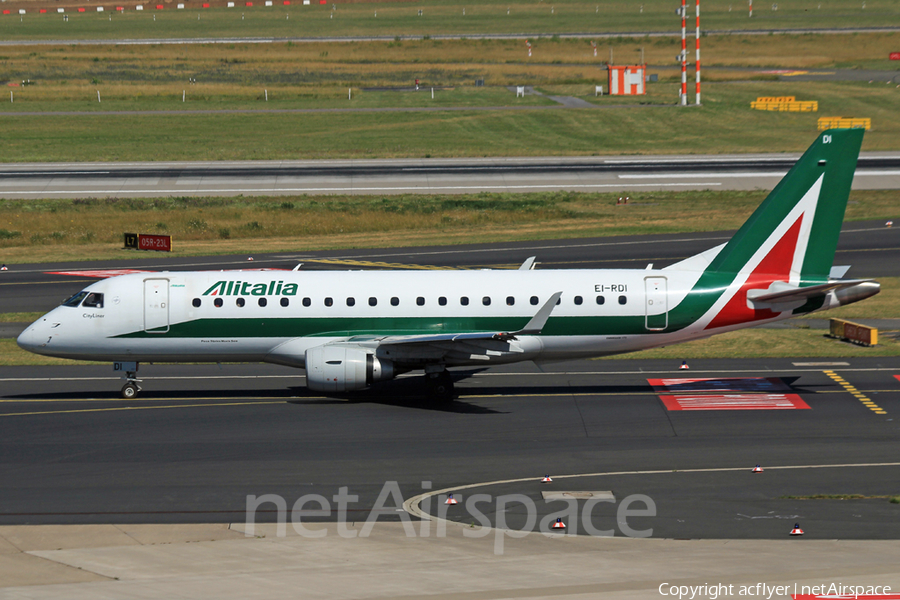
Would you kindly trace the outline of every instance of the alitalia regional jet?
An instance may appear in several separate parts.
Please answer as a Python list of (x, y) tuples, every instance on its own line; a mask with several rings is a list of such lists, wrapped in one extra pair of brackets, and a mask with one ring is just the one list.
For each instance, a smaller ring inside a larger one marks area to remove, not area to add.
[(843, 280), (832, 264), (864, 130), (836, 129), (823, 132), (729, 242), (662, 269), (630, 270), (533, 270), (531, 258), (519, 270), (318, 272), (231, 271), (138, 273), (97, 281), (33, 323), (17, 340), (22, 348), (42, 355), (94, 361), (112, 361), (126, 376), (122, 397), (132, 398), (140, 391), (136, 374), (139, 362), (265, 362), (305, 368), (308, 388), (329, 394), (357, 390), (412, 370), (423, 369), (435, 398), (452, 399), (453, 384), (447, 367), (482, 366), (523, 361), (552, 361), (617, 354), (678, 343), (852, 303), (877, 294), (880, 285), (868, 280)]

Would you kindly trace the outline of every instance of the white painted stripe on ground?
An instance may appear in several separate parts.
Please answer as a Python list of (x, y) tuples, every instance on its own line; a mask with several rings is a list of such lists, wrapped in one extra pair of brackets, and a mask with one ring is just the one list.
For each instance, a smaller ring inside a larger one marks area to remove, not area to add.
[[(684, 374), (678, 367), (668, 370), (595, 371), (573, 372), (568, 371), (552, 372), (483, 372), (470, 375), (467, 379), (495, 377), (559, 377), (588, 376), (631, 375)], [(249, 375), (193, 376), (155, 376), (146, 379), (155, 381), (170, 380), (245, 379), (262, 379), (305, 378), (299, 372), (295, 375)], [(765, 373), (821, 373), (821, 369), (783, 368), (761, 368), (757, 369), (691, 369), (696, 373), (712, 374)], [(98, 381), (121, 380), (122, 377), (43, 377), (21, 378), (0, 378), (0, 382), (39, 382), (62, 381)], [(898, 367), (876, 367), (872, 368), (841, 368), (834, 371), (847, 372), (896, 372)], [(407, 377), (415, 377), (417, 374), (408, 374)]]
[(508, 185), (504, 184), (471, 186), (433, 186), (429, 185), (413, 186), (359, 187), (312, 187), (308, 188), (292, 187), (278, 187), (262, 188), (258, 187), (238, 188), (178, 189), (157, 189), (153, 188), (139, 189), (69, 190), (61, 190), (47, 189), (31, 191), (7, 191), (1, 194), (6, 195), (91, 194), (105, 194), (109, 193), (128, 194), (136, 193), (177, 194), (188, 192), (197, 193), (239, 193), (294, 192), (299, 193), (322, 192), (352, 192), (369, 191), (378, 192), (393, 191), (420, 192), (424, 190), (477, 190), (482, 191), (490, 189), (506, 190), (519, 189), (547, 189), (570, 188), (586, 189), (609, 188), (619, 189), (654, 186), (659, 187), (695, 186), (699, 185), (714, 186), (723, 185), (717, 182), (692, 183), (614, 184), (572, 184), (532, 185)]
[[(426, 492), (404, 501), (403, 508), (410, 514), (421, 519), (467, 527), (465, 523), (443, 519), (422, 511), (419, 505), (425, 499), (443, 494), (456, 493), (462, 490), (515, 483), (539, 481), (540, 477), (533, 476), (524, 478), (501, 480), (471, 484)], [(725, 472), (750, 472), (750, 468), (743, 466), (730, 468), (685, 469), (611, 472), (561, 475), (553, 475), (554, 479), (567, 479), (593, 477), (635, 475), (670, 474)], [(888, 463), (865, 463), (843, 464), (811, 465), (765, 466), (765, 470), (789, 470), (839, 468), (854, 468), (900, 466), (900, 462)]]
[[(788, 171), (778, 171), (776, 172), (759, 172), (737, 173), (683, 173), (679, 174), (675, 173), (669, 174), (621, 174), (617, 176), (620, 179), (656, 179), (689, 178), (752, 178), (775, 177), (783, 177)], [(900, 175), (900, 171), (879, 171), (856, 171), (854, 176), (893, 176)]]

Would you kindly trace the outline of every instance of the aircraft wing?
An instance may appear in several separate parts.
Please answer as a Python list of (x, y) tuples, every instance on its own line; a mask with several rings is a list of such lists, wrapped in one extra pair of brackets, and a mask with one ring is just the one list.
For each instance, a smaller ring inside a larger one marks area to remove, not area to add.
[[(524, 327), (518, 331), (510, 332), (477, 332), (433, 334), (375, 337), (370, 339), (379, 345), (424, 344), (439, 342), (461, 342), (477, 340), (498, 340), (502, 341), (515, 340), (517, 335), (536, 335), (540, 334), (562, 294), (561, 290), (553, 294)], [(354, 341), (352, 337), (350, 341)]]

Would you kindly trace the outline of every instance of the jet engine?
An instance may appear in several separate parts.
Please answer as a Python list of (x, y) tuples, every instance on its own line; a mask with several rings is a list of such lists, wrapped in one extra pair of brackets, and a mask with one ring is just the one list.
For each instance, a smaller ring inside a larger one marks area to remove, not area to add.
[(337, 345), (325, 345), (312, 348), (305, 352), (305, 364), (308, 388), (314, 391), (329, 392), (340, 392), (363, 389), (375, 382), (393, 379), (395, 374), (392, 361), (377, 358), (372, 351), (357, 347)]

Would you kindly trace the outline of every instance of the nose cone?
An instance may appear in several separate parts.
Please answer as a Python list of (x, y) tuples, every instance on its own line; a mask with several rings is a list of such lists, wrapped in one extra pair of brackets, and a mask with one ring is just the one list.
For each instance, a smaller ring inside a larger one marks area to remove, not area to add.
[(28, 327), (18, 336), (17, 341), (18, 346), (25, 350), (34, 352), (37, 345), (37, 335), (34, 323)]

